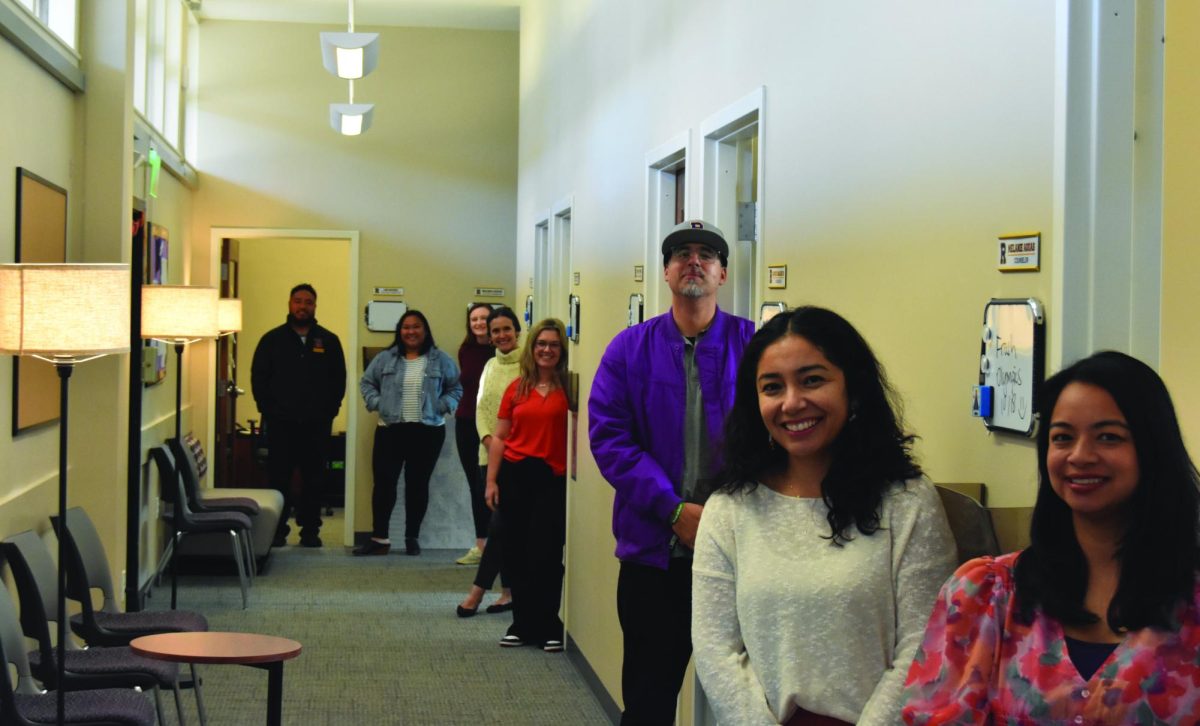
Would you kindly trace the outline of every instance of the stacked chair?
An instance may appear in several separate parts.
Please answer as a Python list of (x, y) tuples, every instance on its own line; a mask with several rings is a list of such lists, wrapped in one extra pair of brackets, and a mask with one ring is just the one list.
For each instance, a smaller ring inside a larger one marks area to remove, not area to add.
[[(57, 692), (43, 692), (35, 680), (26, 653), (25, 637), (10, 597), (0, 592), (0, 722), (6, 726), (43, 726), (57, 722)], [(72, 726), (155, 726), (155, 708), (143, 695), (129, 688), (109, 689), (65, 692), (65, 723)], [(16, 683), (12, 679), (10, 670), (15, 673)]]
[(57, 653), (53, 643), (48, 614), (57, 612), (58, 593), (56, 569), (49, 550), (39, 536), (33, 531), (26, 531), (8, 538), (0, 545), (17, 587), (20, 603), (20, 622), (25, 635), (37, 643), (37, 650), (27, 654), (31, 672), (47, 689), (92, 690), (107, 688), (137, 688), (153, 692), (159, 723), (166, 723), (163, 715), (160, 688), (168, 688), (174, 692), (177, 713), (181, 724), (185, 721), (179, 691), (178, 664), (148, 659), (134, 654), (127, 646), (80, 648), (70, 638), (66, 643), (64, 677), (63, 684), (58, 682)]
[(187, 467), (177, 465), (177, 459), (166, 445), (151, 448), (151, 457), (158, 467), (161, 495), (171, 506), (170, 522), (173, 532), (171, 553), (172, 609), (177, 605), (177, 560), (180, 540), (187, 534), (217, 532), (228, 532), (241, 588), (243, 609), (248, 606), (248, 588), (256, 568), (251, 541), (251, 520), (245, 509), (250, 505), (257, 506), (253, 500), (229, 500), (227, 509), (208, 508), (196, 509), (200, 501), (197, 494), (193, 501), (185, 486), (183, 472)]
[[(72, 630), (90, 646), (126, 646), (137, 637), (168, 632), (196, 632), (209, 630), (207, 620), (201, 614), (185, 610), (121, 612), (117, 609), (112, 580), (102, 542), (90, 518), (82, 508), (67, 509), (65, 522), (54, 516), (51, 520), (57, 534), (64, 542), (67, 582), (66, 596), (80, 604), (81, 612), (69, 619)], [(196, 666), (191, 664), (191, 684), (195, 689), (201, 725), (207, 722)], [(93, 604), (92, 589), (100, 590), (103, 604), (98, 608)]]

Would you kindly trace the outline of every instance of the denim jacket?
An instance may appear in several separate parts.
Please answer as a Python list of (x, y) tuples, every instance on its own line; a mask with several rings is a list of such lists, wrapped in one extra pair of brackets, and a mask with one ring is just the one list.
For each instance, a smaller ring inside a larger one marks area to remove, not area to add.
[[(360, 390), (368, 411), (378, 411), (381, 422), (389, 426), (400, 422), (403, 405), (403, 389), (404, 367), (402, 355), (396, 347), (390, 347), (375, 356), (360, 379)], [(425, 355), (427, 360), (421, 395), (421, 423), (431, 426), (445, 426), (445, 416), (453, 413), (457, 407), (462, 394), (459, 369), (453, 359), (434, 346)]]

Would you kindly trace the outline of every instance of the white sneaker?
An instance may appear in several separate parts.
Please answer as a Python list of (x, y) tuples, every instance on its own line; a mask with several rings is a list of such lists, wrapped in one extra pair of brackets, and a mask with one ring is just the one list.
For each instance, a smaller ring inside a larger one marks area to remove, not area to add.
[(479, 547), (472, 546), (468, 552), (456, 560), (456, 563), (460, 565), (476, 565), (480, 563), (482, 555), (482, 551)]

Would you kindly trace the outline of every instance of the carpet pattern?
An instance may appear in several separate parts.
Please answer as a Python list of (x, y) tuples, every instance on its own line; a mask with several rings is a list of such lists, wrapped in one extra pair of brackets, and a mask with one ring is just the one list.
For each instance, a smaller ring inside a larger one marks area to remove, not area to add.
[[(496, 644), (511, 621), (511, 613), (459, 619), (454, 611), (474, 575), (474, 568), (454, 565), (461, 550), (426, 550), (421, 557), (408, 557), (395, 550), (387, 556), (352, 557), (348, 549), (328, 543), (341, 542), (340, 511), (323, 528), (324, 549), (306, 549), (292, 545), (274, 550), (268, 567), (251, 590), (249, 610), (242, 610), (236, 576), (193, 575), (180, 578), (179, 608), (204, 612), (213, 630), (256, 632), (296, 639), (304, 646), (301, 656), (284, 664), (284, 724), (413, 724), (610, 724), (608, 717), (565, 654), (547, 654), (534, 647), (503, 649)], [(203, 666), (204, 698), (210, 726), (261, 724), (266, 720), (266, 671), (238, 666)], [(169, 582), (164, 582), (146, 603), (149, 610), (169, 607)], [(196, 723), (194, 698), (184, 692), (189, 723)]]

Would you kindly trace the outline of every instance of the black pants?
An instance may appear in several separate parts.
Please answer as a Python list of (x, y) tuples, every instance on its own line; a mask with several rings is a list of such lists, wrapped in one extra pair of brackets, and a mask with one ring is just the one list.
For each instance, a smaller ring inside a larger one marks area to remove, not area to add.
[[(487, 543), (478, 566), (474, 584), (486, 591), (492, 588), (499, 572), (502, 587), (509, 587), (509, 577), (502, 571), (503, 533), (503, 519), (499, 512), (493, 512), (489, 511), (490, 518), (487, 534)], [(486, 467), (480, 467), (479, 472), (481, 481), (486, 481)]]
[(397, 498), (398, 479), (403, 468), (405, 477), (406, 539), (417, 539), (428, 504), (429, 494), (429, 482), (445, 439), (445, 426), (429, 426), (419, 423), (400, 423), (376, 428), (372, 458), (374, 482), (372, 501), (373, 511), (373, 538), (388, 539), (389, 523)]
[(622, 689), (625, 709), (621, 721), (622, 726), (671, 724), (674, 720), (678, 695), (691, 654), (690, 624), (691, 616), (691, 560), (671, 558), (668, 570), (629, 562), (621, 562), (618, 581), (617, 600), (618, 616), (623, 632), (624, 653), (622, 669)]
[(468, 484), (476, 539), (487, 538), (491, 513), (484, 500), (485, 475), (480, 473), (478, 462), (480, 439), (473, 419), (455, 418), (456, 449)]
[(563, 625), (558, 616), (564, 575), (563, 548), (565, 543), (566, 489), (565, 475), (555, 475), (543, 459), (529, 457), (515, 463), (503, 460), (497, 479), (500, 490), (500, 505), (504, 526), (502, 563), (513, 597), (513, 624), (508, 632), (527, 642), (536, 643), (563, 639)]
[[(331, 432), (332, 420), (313, 422), (298, 422), (267, 420), (266, 427), (268, 454), (268, 475), (271, 486), (283, 494), (284, 502), (277, 532), (285, 532), (288, 519), (294, 509), (297, 525), (308, 534), (316, 535), (321, 527), (320, 504), (326, 480), (327, 451)], [(295, 468), (300, 468), (301, 486), (299, 497), (293, 497), (291, 483)]]

